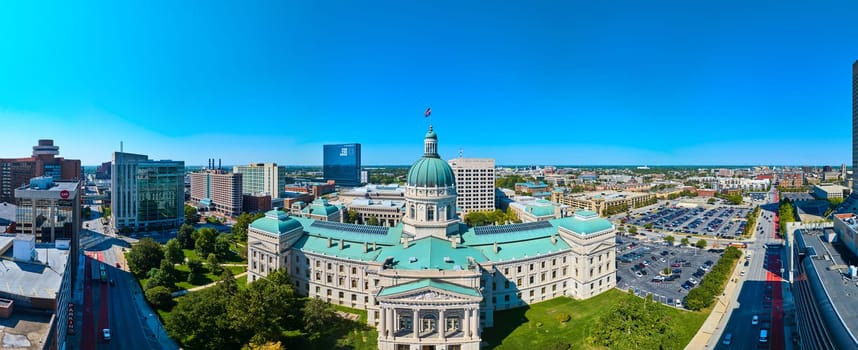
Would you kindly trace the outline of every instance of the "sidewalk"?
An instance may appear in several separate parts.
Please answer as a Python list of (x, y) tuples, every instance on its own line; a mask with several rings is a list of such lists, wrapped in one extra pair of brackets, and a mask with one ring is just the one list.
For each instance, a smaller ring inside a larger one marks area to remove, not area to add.
[[(718, 339), (713, 337), (725, 315), (731, 306), (734, 295), (738, 289), (740, 280), (738, 274), (741, 269), (734, 266), (733, 271), (722, 295), (716, 298), (712, 311), (696, 334), (685, 348), (687, 350), (691, 350), (708, 348), (713, 338), (716, 343), (710, 347), (714, 348), (717, 343)], [(736, 264), (742, 263), (740, 258)]]

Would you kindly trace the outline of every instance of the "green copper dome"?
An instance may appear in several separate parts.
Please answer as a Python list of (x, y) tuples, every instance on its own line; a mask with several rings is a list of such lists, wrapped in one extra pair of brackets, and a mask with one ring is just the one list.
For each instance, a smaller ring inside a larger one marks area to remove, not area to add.
[(428, 132), (426, 134), (424, 138), (429, 139), (436, 139), (437, 141), (437, 136), (430, 126), (430, 128)]
[(452, 169), (447, 162), (439, 158), (423, 157), (412, 165), (407, 175), (406, 184), (410, 186), (421, 187), (446, 187), (455, 185), (455, 181)]

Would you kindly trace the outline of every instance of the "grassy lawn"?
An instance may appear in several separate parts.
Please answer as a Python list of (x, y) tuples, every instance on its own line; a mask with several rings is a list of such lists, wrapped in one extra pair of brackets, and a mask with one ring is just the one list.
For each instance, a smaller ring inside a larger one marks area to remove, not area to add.
[(335, 341), (335, 349), (372, 350), (377, 349), (377, 332), (375, 328), (367, 325), (367, 312), (364, 310), (354, 309), (342, 306), (332, 304), (335, 310), (360, 315), (359, 321), (351, 321), (343, 320), (344, 325), (342, 331), (337, 333), (338, 338)]
[[(596, 349), (600, 348), (587, 343), (587, 339), (592, 329), (599, 326), (595, 323), (600, 316), (608, 312), (617, 304), (625, 298), (636, 298), (616, 289), (612, 290), (585, 301), (571, 299), (563, 297), (519, 308), (494, 312), (494, 327), (486, 329), (481, 336), (492, 349), (522, 349), (533, 348), (553, 342), (570, 343), (572, 349)], [(708, 312), (689, 312), (666, 307), (673, 328), (677, 329), (679, 336), (675, 341), (683, 347), (691, 340), (708, 316)], [(561, 312), (567, 312), (572, 319), (564, 324), (556, 320), (555, 316)]]

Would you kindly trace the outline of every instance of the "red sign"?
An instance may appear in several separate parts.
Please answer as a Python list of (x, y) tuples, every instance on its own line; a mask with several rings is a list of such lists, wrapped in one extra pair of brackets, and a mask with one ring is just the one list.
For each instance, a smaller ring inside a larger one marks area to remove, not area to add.
[(68, 198), (70, 194), (69, 191), (65, 190), (61, 190), (60, 192), (60, 196), (62, 199), (66, 199)]

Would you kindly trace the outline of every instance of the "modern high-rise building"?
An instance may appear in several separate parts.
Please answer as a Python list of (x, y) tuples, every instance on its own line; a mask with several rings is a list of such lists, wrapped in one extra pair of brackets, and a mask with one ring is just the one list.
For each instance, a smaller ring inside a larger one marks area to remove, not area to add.
[(491, 211), (495, 209), (495, 160), (490, 158), (455, 158), (447, 161), (453, 170), (456, 182), (457, 204), (458, 209), (463, 215), (471, 212), (482, 211)]
[(335, 144), (323, 146), (323, 176), (326, 181), (330, 180), (334, 180), (336, 185), (341, 186), (356, 187), (361, 185), (361, 145), (357, 143), (351, 144)]
[(0, 202), (14, 202), (14, 189), (28, 184), (31, 178), (43, 176), (49, 176), (54, 180), (79, 180), (81, 176), (81, 160), (65, 159), (59, 156), (59, 147), (54, 145), (52, 140), (42, 138), (34, 148), (31, 157), (22, 158), (0, 159)]
[(241, 214), (243, 197), (242, 186), (242, 173), (226, 173), (220, 170), (206, 170), (190, 174), (190, 191), (191, 201), (201, 208), (221, 213), (228, 216), (237, 216)]
[(255, 163), (244, 166), (233, 166), (233, 173), (238, 173), (242, 174), (242, 189), (243, 193), (258, 195), (261, 194), (269, 194), (273, 200), (281, 197), (287, 182), (286, 171), (286, 166), (279, 166), (275, 163)]
[(856, 60), (852, 67), (853, 73), (853, 78), (852, 82), (853, 86), (852, 107), (852, 135), (853, 147), (852, 151), (853, 173), (853, 193), (858, 193), (858, 181), (854, 180), (858, 177), (858, 60)]
[(180, 226), (184, 219), (184, 161), (163, 160), (157, 161), (148, 159), (146, 155), (118, 152), (114, 152), (111, 171), (113, 178), (111, 184), (112, 226), (118, 230), (124, 229), (147, 230)]

